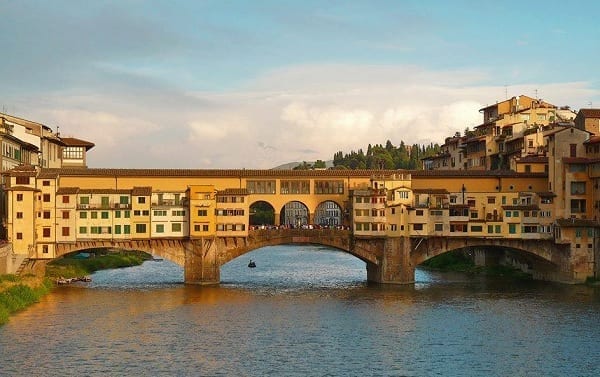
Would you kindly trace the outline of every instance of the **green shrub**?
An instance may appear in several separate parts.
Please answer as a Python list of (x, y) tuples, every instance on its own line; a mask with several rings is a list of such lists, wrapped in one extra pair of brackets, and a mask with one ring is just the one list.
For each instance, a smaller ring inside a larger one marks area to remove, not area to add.
[(40, 298), (51, 290), (53, 285), (49, 279), (45, 279), (41, 284), (32, 288), (31, 286), (24, 284), (19, 284), (9, 287), (0, 293), (0, 325), (1, 325), (7, 322), (10, 314), (20, 310), (24, 309), (34, 303), (39, 301)]

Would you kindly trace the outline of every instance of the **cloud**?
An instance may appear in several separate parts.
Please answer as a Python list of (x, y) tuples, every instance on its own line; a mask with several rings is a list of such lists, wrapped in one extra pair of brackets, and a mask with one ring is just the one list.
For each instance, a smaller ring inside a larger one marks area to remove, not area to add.
[(85, 92), (80, 89), (52, 93), (41, 98), (29, 99), (29, 104), (35, 111), (24, 117), (54, 126), (59, 125), (62, 135), (70, 135), (94, 142), (96, 146), (89, 154), (89, 166), (101, 167), (210, 168), (268, 168), (292, 161), (330, 160), (337, 150), (347, 152), (389, 140), (396, 145), (400, 143), (442, 143), (445, 137), (478, 125), (483, 119), (478, 110), (487, 105), (514, 95), (539, 96), (556, 105), (586, 105), (590, 98), (597, 98), (600, 93), (586, 82), (529, 84), (508, 87), (483, 84), (490, 79), (485, 72), (478, 70), (430, 71), (413, 66), (333, 65), (308, 65), (276, 70), (261, 76), (234, 91), (210, 92), (191, 92), (157, 80), (148, 80), (138, 73), (121, 72), (96, 91)]

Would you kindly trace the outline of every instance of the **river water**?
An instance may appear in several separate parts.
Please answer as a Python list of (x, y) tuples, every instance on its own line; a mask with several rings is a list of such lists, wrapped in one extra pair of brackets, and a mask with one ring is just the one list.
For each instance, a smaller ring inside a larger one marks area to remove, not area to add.
[[(515, 282), (479, 277), (417, 270), (415, 284), (404, 286), (368, 286), (364, 263), (345, 253), (318, 246), (279, 246), (260, 249), (223, 266), (220, 287), (184, 286), (182, 268), (168, 262), (147, 262), (137, 267), (99, 272), (93, 275), (93, 282), (58, 288), (35, 305), (13, 316), (8, 324), (0, 328), (0, 376), (435, 376), (597, 376), (600, 365), (600, 289), (581, 286), (570, 286), (541, 282)], [(246, 266), (250, 257), (256, 261), (257, 267), (251, 270)]]

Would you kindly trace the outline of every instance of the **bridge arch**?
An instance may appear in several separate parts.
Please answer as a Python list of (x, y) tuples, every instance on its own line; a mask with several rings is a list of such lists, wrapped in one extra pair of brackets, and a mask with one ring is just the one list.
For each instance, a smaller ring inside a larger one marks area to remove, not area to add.
[(110, 241), (110, 240), (81, 241), (74, 243), (65, 243), (57, 244), (56, 251), (56, 259), (68, 255), (94, 249), (122, 250), (144, 252), (148, 254), (168, 260), (183, 267), (185, 266), (185, 255), (184, 253), (186, 241), (174, 239), (155, 239), (151, 240)]
[(350, 232), (346, 230), (326, 229), (274, 229), (270, 230), (256, 230), (251, 232), (246, 242), (236, 244), (234, 240), (230, 240), (223, 238), (218, 240), (219, 244), (216, 249), (221, 251), (218, 260), (219, 267), (247, 253), (263, 247), (291, 244), (311, 244), (327, 246), (347, 253), (354, 256), (368, 264), (378, 264), (380, 263), (373, 251), (358, 245), (352, 244)]
[(310, 223), (310, 212), (308, 206), (302, 202), (298, 200), (292, 200), (283, 205), (280, 211), (280, 225), (288, 226), (295, 228), (299, 228)]
[(543, 280), (569, 280), (569, 274), (565, 266), (569, 266), (569, 245), (562, 245), (565, 247), (559, 247), (551, 240), (496, 239), (459, 237), (454, 238), (444, 237), (434, 237), (427, 239), (412, 239), (411, 246), (411, 265), (416, 266), (436, 256), (456, 250), (466, 250), (473, 255), (477, 265), (496, 264), (500, 263), (514, 266), (532, 274), (534, 279)]
[(250, 204), (249, 209), (250, 213), (249, 216), (249, 225), (253, 226), (270, 225), (275, 225), (275, 209), (273, 205), (269, 202), (264, 200), (259, 200)]
[(327, 200), (322, 202), (317, 205), (314, 211), (314, 224), (322, 226), (326, 226), (333, 227), (343, 225), (343, 210), (340, 204), (333, 200)]

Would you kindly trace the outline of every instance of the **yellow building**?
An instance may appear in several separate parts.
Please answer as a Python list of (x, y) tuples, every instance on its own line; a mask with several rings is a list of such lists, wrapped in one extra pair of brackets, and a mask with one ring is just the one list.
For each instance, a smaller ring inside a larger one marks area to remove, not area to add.
[(190, 218), (190, 237), (204, 237), (216, 235), (216, 216), (215, 212), (216, 206), (216, 192), (214, 185), (193, 185), (188, 188), (187, 197), (189, 198)]

